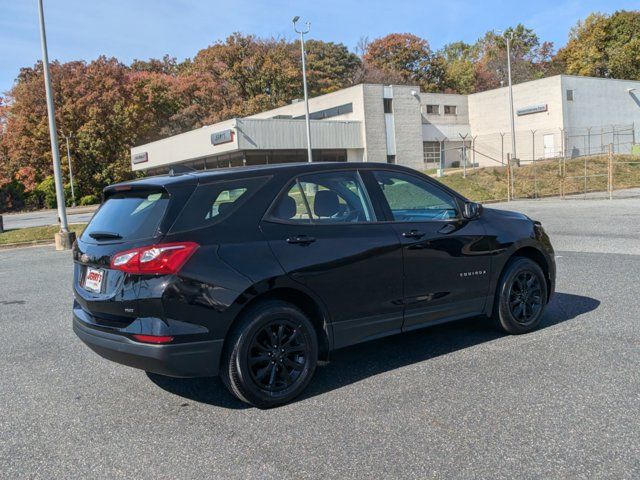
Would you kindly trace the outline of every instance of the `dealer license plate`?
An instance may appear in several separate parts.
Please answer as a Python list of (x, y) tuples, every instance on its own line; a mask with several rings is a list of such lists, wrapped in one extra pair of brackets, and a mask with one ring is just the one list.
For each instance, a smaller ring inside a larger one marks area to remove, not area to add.
[(100, 293), (102, 290), (102, 284), (105, 274), (104, 270), (91, 268), (89, 267), (86, 271), (85, 277), (84, 288), (89, 291), (96, 293)]

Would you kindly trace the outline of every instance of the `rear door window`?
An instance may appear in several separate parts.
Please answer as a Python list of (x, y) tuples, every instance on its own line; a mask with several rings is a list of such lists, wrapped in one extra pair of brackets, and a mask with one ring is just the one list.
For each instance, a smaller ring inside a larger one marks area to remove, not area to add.
[(189, 199), (184, 208), (171, 228), (171, 233), (206, 227), (214, 224), (229, 216), (267, 181), (269, 177), (258, 177), (215, 182), (209, 184), (199, 185)]
[(169, 196), (166, 192), (132, 191), (127, 192), (117, 193), (109, 197), (96, 213), (82, 235), (82, 240), (89, 242), (121, 240), (137, 240), (155, 237), (159, 225), (165, 213), (169, 200)]

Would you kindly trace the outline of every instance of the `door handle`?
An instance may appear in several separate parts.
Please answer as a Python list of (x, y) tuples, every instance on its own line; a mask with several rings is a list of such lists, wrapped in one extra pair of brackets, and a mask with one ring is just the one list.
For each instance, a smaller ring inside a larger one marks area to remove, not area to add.
[(402, 235), (405, 238), (414, 239), (418, 239), (422, 238), (425, 234), (425, 233), (414, 229), (407, 232), (403, 232)]
[(447, 234), (452, 232), (456, 230), (456, 226), (450, 223), (442, 227), (438, 232), (443, 234)]
[(297, 236), (290, 237), (285, 240), (289, 243), (294, 244), (307, 245), (316, 241), (317, 240), (313, 237), (306, 235), (295, 235)]

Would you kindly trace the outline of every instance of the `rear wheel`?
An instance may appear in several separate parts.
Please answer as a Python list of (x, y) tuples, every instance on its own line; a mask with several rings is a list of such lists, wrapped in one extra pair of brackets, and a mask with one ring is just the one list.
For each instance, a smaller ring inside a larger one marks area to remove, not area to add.
[(311, 379), (316, 368), (318, 353), (318, 343), (314, 328), (307, 316), (295, 306), (281, 301), (267, 301), (250, 308), (242, 317), (227, 339), (221, 369), (221, 376), (224, 383), (235, 396), (245, 402), (261, 408), (273, 407), (289, 402), (303, 391)]
[(496, 292), (496, 301), (493, 318), (506, 333), (517, 334), (526, 333), (536, 328), (542, 319), (547, 302), (547, 286), (544, 275), (539, 265), (527, 257), (516, 257), (509, 262), (505, 268)]

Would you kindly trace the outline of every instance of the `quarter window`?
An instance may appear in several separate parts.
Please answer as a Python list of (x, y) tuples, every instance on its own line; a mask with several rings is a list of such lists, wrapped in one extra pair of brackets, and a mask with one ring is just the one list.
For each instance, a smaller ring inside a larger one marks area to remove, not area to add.
[(256, 191), (266, 182), (268, 178), (261, 177), (217, 182), (198, 186), (187, 202), (182, 212), (172, 227), (172, 232), (189, 230), (208, 226), (228, 216), (252, 194)]
[(387, 201), (395, 221), (406, 222), (453, 219), (458, 217), (458, 210), (456, 200), (437, 187), (425, 181), (413, 176), (395, 172), (377, 171), (374, 175)]
[(277, 201), (272, 212), (271, 217), (280, 221), (327, 224), (336, 223), (358, 223), (374, 221), (375, 219), (368, 197), (357, 172), (329, 172), (302, 176), (296, 179), (282, 196)]

